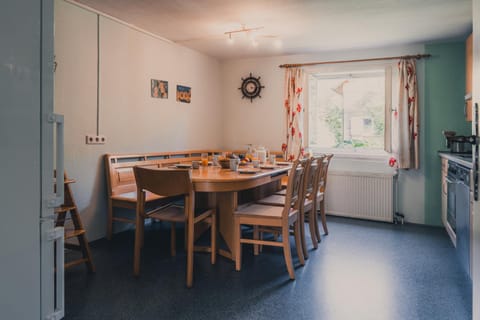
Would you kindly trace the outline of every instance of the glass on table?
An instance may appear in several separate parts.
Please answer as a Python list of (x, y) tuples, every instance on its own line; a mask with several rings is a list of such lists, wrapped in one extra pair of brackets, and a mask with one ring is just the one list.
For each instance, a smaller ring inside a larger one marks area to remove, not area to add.
[(208, 166), (208, 153), (202, 153), (201, 156), (201, 165), (204, 166)]

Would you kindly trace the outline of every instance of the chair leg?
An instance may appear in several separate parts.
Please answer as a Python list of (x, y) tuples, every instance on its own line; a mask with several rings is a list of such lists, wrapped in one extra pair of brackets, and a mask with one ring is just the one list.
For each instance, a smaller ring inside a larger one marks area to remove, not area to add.
[(310, 215), (314, 218), (315, 222), (314, 224), (315, 230), (315, 231), (317, 242), (321, 242), (321, 236), (319, 228), (319, 223), (318, 219), (319, 211), (315, 210), (315, 214)]
[(216, 226), (217, 228), (216, 218), (216, 214), (215, 210), (214, 210), (211, 216), (211, 264), (216, 264), (217, 246), (216, 248), (217, 242), (217, 231)]
[(282, 228), (282, 238), (284, 255), (287, 268), (291, 280), (295, 279), (295, 275), (293, 267), (293, 263), (292, 260), (290, 243), (289, 238), (289, 229), (290, 228), (286, 227)]
[(144, 236), (145, 220), (146, 219), (142, 219), (142, 221), (140, 225), (138, 226), (140, 229), (142, 237), (141, 236), (141, 241), (140, 245), (142, 249), (144, 246), (144, 240), (145, 242)]
[[(259, 235), (258, 226), (254, 226), (253, 233), (253, 238), (254, 240), (258, 240), (259, 239)], [(254, 255), (259, 255), (259, 246), (258, 244), (254, 244)]]
[(239, 219), (235, 219), (234, 224), (234, 233), (235, 237), (234, 241), (235, 251), (235, 267), (236, 271), (240, 271), (241, 269), (241, 245), (240, 241), (241, 235), (241, 226), (238, 220)]
[(328, 235), (329, 234), (327, 226), (326, 218), (325, 207), (325, 200), (322, 200), (320, 206), (320, 211), (322, 222), (323, 228), (326, 235)]
[(300, 234), (301, 226), (302, 228), (300, 221), (296, 221), (294, 225), (294, 231), (295, 241), (297, 252), (301, 265), (305, 265), (305, 260), (303, 254), (303, 250), (301, 242)]
[(175, 222), (171, 222), (171, 256), (176, 256), (176, 226)]
[(308, 259), (309, 257), (307, 249), (305, 231), (305, 218), (304, 213), (299, 213), (298, 219), (299, 225), (299, 234), (301, 241), (301, 248), (303, 252), (303, 255), (304, 259)]
[(193, 217), (189, 217), (186, 225), (187, 231), (187, 264), (186, 285), (190, 289), (193, 285), (193, 267), (194, 239), (194, 228)]
[(318, 243), (316, 233), (316, 228), (317, 230), (316, 224), (317, 226), (315, 215), (316, 215), (312, 207), (312, 209), (309, 212), (309, 225), (311, 237), (311, 239), (314, 249), (317, 249), (318, 247)]
[[(263, 245), (259, 245), (259, 253), (262, 253), (263, 251)], [(263, 234), (265, 233), (261, 232), (259, 234), (259, 239), (263, 240), (264, 236), (263, 238)]]
[(144, 219), (140, 217), (137, 217), (136, 220), (135, 238), (134, 251), (134, 266), (133, 270), (134, 276), (138, 277), (140, 272), (140, 265), (141, 249), (143, 241), (143, 230), (142, 226), (144, 222)]

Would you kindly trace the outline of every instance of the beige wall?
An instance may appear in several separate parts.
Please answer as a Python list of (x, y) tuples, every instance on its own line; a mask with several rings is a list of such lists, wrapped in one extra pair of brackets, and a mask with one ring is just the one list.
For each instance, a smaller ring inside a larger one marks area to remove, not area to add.
[[(107, 153), (125, 153), (181, 150), (207, 147), (220, 148), (222, 144), (222, 107), (220, 97), (222, 90), (219, 61), (184, 47), (168, 43), (104, 17), (100, 17), (100, 59), (99, 132), (107, 137), (106, 145), (85, 145), (86, 134), (96, 134), (97, 118), (97, 15), (63, 1), (55, 1), (55, 53), (58, 66), (55, 75), (55, 112), (65, 115), (65, 166), (67, 173), (78, 181), (71, 186), (88, 233), (89, 241), (105, 236), (106, 224), (106, 196), (104, 166), (102, 156)], [(169, 99), (150, 98), (150, 82), (151, 78), (169, 81)], [(190, 104), (176, 102), (176, 84), (192, 87), (192, 100)]]
[[(277, 66), (286, 63), (364, 58), (417, 53), (424, 53), (424, 46), (420, 45), (342, 52), (235, 60), (221, 62), (189, 49), (163, 41), (104, 17), (100, 17), (100, 91), (99, 124), (100, 134), (106, 135), (108, 142), (104, 145), (85, 145), (85, 134), (96, 134), (97, 118), (96, 94), (97, 90), (97, 15), (61, 0), (56, 0), (56, 21), (55, 50), (58, 66), (55, 76), (55, 111), (64, 114), (66, 121), (66, 171), (77, 180), (73, 190), (91, 241), (105, 236), (106, 220), (106, 196), (104, 166), (101, 157), (106, 153), (126, 153), (159, 151), (209, 147), (239, 149), (250, 143), (263, 145), (270, 149), (279, 150), (285, 136), (283, 106), (283, 91), (284, 71)], [(400, 199), (399, 210), (406, 215), (409, 222), (424, 223), (424, 171), (406, 172), (400, 176)], [(336, 157), (332, 170), (389, 170), (385, 162), (368, 162)], [(252, 101), (242, 98), (240, 90), (241, 78), (248, 76), (250, 72), (265, 85), (260, 97)], [(150, 78), (169, 81), (169, 99), (150, 98)], [(175, 91), (177, 83), (192, 87), (192, 103), (187, 104), (175, 102)], [(423, 66), (420, 62), (419, 72), (421, 93), (423, 89)]]

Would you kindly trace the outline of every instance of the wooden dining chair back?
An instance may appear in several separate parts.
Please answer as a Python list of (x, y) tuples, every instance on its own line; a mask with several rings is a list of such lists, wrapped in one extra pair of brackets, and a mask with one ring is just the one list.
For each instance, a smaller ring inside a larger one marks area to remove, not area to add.
[(284, 208), (284, 212), (281, 216), (285, 219), (288, 219), (288, 214), (290, 210), (299, 210), (302, 202), (302, 198), (304, 174), (306, 170), (308, 162), (299, 160), (294, 163), (291, 170), (290, 170), (288, 183), (287, 183), (285, 203)]
[[(299, 215), (302, 222), (300, 230), (301, 234), (302, 245), (303, 253), (306, 260), (308, 257), (308, 252), (306, 242), (306, 235), (304, 222), (308, 221), (312, 243), (315, 249), (318, 248), (318, 243), (319, 241), (315, 229), (317, 229), (318, 220), (315, 214), (317, 206), (315, 201), (318, 189), (318, 181), (322, 163), (323, 157), (319, 158), (312, 157), (302, 160), (305, 172), (300, 197), (304, 200), (299, 202)], [(267, 205), (275, 205), (280, 206), (284, 205), (285, 197), (287, 193), (285, 189), (281, 191), (257, 201), (257, 203)]]
[[(211, 246), (208, 251), (202, 248), (202, 251), (207, 251), (211, 252), (211, 263), (214, 264), (216, 260), (216, 214), (215, 209), (208, 209), (201, 212), (196, 212), (195, 207), (195, 193), (193, 187), (190, 170), (180, 169), (154, 169), (138, 167), (134, 167), (134, 171), (137, 188), (137, 207), (135, 240), (134, 263), (134, 275), (139, 277), (140, 269), (140, 262), (141, 248), (143, 243), (144, 225), (145, 218), (150, 218), (161, 221), (167, 221), (172, 224), (171, 235), (171, 253), (175, 256), (175, 222), (181, 222), (185, 223), (187, 258), (186, 283), (188, 288), (193, 285), (193, 263), (194, 241), (194, 224), (201, 221), (207, 222), (211, 227)], [(170, 197), (173, 196), (184, 196), (184, 207), (172, 204), (146, 212), (146, 191), (162, 196)]]
[[(328, 170), (333, 154), (326, 154), (323, 161), (322, 169), (320, 173), (318, 182), (317, 203), (317, 209), (319, 212), (321, 217), (322, 223), (323, 228), (326, 235), (328, 235), (328, 229), (326, 220), (325, 203), (325, 194), (327, 182), (328, 174)], [(317, 234), (320, 238), (320, 233), (317, 227)]]
[[(247, 205), (240, 207), (236, 210), (234, 219), (235, 223), (235, 267), (237, 271), (241, 271), (241, 245), (245, 243), (254, 245), (255, 246), (262, 245), (283, 247), (283, 250), (288, 272), (291, 279), (295, 279), (289, 238), (290, 234), (290, 226), (293, 226), (297, 253), (301, 264), (304, 265), (304, 259), (301, 245), (299, 211), (302, 198), (303, 179), (305, 170), (304, 163), (299, 161), (295, 161), (290, 171), (286, 194), (283, 206), (265, 205), (256, 203)], [(274, 234), (279, 231), (282, 241), (257, 239), (258, 233), (254, 233), (254, 239), (242, 238), (241, 225), (251, 225), (255, 228), (260, 226), (265, 231), (272, 229)]]
[(140, 196), (145, 200), (146, 191), (149, 191), (155, 194), (167, 197), (186, 195), (190, 199), (194, 199), (193, 185), (191, 179), (191, 172), (187, 169), (154, 169), (138, 167), (134, 167), (135, 178), (137, 185), (137, 197)]
[[(318, 228), (318, 220), (316, 215), (317, 209), (317, 201), (316, 201), (319, 185), (319, 180), (323, 167), (324, 156), (323, 155), (319, 157), (312, 157), (309, 159), (304, 181), (303, 194), (304, 200), (300, 211), (303, 219), (303, 221), (308, 221), (311, 239), (314, 248), (317, 249), (320, 238), (316, 231)], [(304, 234), (302, 238), (303, 244), (303, 248), (305, 257), (308, 257), (307, 249)]]

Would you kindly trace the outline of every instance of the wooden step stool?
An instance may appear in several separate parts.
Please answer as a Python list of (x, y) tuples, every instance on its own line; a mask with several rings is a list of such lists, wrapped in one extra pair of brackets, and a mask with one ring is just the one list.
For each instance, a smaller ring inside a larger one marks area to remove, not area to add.
[(95, 268), (85, 230), (72, 194), (70, 184), (76, 181), (68, 178), (65, 172), (64, 177), (64, 203), (62, 206), (55, 208), (55, 212), (57, 215), (56, 222), (56, 226), (64, 227), (67, 213), (69, 213), (73, 224), (73, 228), (69, 227), (65, 228), (65, 240), (77, 237), (79, 245), (65, 242), (65, 248), (80, 251), (82, 252), (82, 258), (65, 263), (65, 268), (77, 265), (83, 263), (85, 263), (89, 272), (95, 272)]

